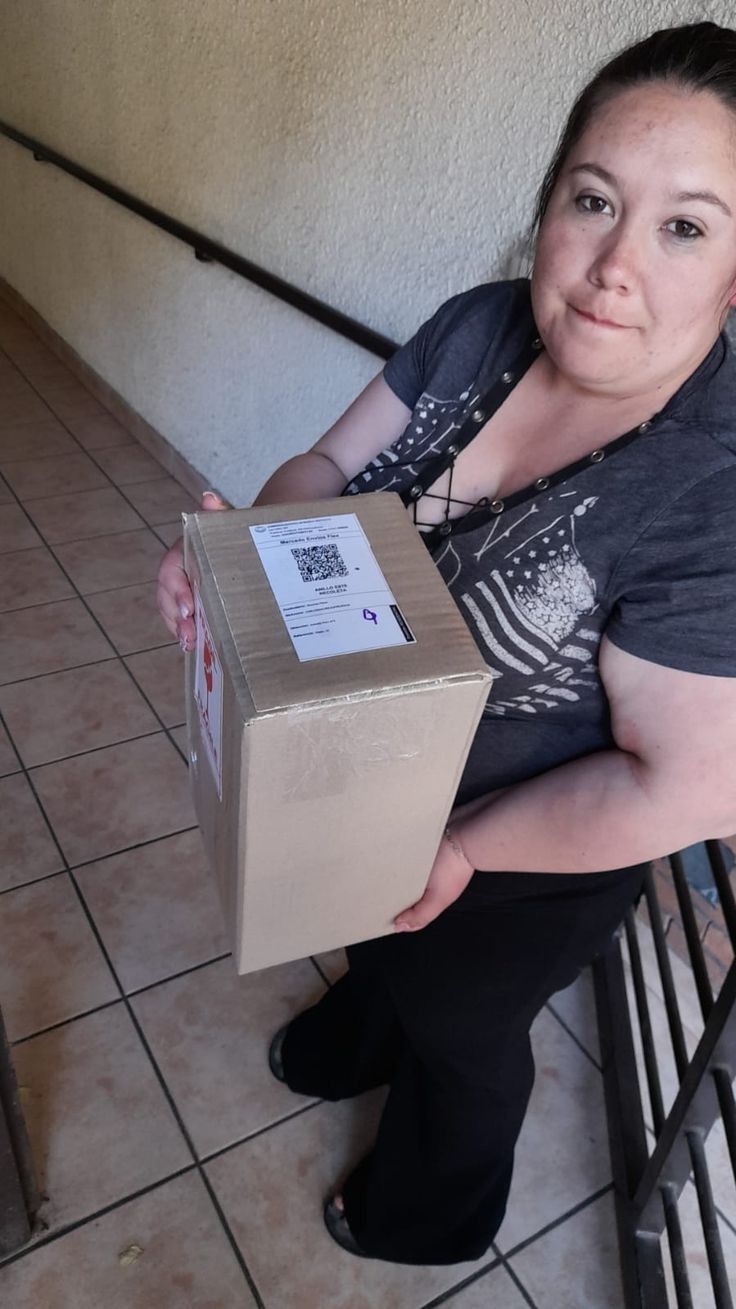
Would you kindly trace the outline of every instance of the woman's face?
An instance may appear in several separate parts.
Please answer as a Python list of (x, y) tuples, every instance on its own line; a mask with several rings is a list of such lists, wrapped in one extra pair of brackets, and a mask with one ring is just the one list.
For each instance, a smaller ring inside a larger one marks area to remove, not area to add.
[(718, 335), (729, 305), (736, 302), (736, 116), (714, 94), (685, 91), (661, 82), (621, 92), (597, 112), (564, 164), (541, 227), (532, 282), (532, 301), (537, 325), (555, 369), (581, 390), (615, 398), (675, 391), (702, 361)]

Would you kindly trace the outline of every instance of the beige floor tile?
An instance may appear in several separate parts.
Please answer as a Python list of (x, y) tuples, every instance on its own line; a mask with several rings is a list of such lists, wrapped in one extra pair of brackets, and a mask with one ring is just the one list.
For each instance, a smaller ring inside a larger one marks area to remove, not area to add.
[[(253, 1309), (254, 1301), (200, 1176), (190, 1172), (166, 1183), (0, 1270), (0, 1298), (11, 1309)], [(127, 1264), (123, 1255), (137, 1246), (140, 1256)]]
[(110, 658), (114, 651), (80, 600), (68, 600), (0, 614), (0, 685), (14, 681)]
[(316, 961), (329, 982), (333, 983), (339, 979), (347, 970), (347, 957), (344, 949), (339, 949), (323, 953), (315, 956)]
[(170, 735), (188, 762), (189, 758), (188, 731), (186, 724), (183, 724), (182, 726), (172, 729)]
[(178, 644), (170, 644), (160, 648), (136, 654), (126, 658), (125, 662), (143, 691), (166, 726), (171, 727), (180, 725), (186, 720), (184, 674), (184, 657)]
[(36, 424), (24, 424), (8, 425), (0, 430), (0, 463), (21, 460), (78, 453), (78, 445), (61, 424), (55, 419), (51, 417)]
[(10, 1040), (14, 1041), (118, 998), (118, 989), (66, 873), (4, 893), (0, 898), (0, 993), (4, 1018)]
[(147, 522), (155, 525), (175, 523), (181, 527), (181, 514), (195, 512), (199, 507), (198, 502), (172, 477), (166, 477), (135, 485), (126, 490), (127, 497)]
[(214, 958), (228, 950), (216, 888), (207, 864), (197, 829), (171, 837), (78, 869), (78, 882), (125, 991), (144, 987)]
[(96, 457), (99, 463), (117, 485), (122, 486), (159, 479), (166, 474), (161, 464), (139, 445), (136, 443), (119, 449), (101, 450)]
[(51, 545), (72, 541), (77, 541), (137, 530), (143, 526), (143, 521), (115, 487), (107, 486), (99, 489), (26, 501), (25, 508), (45, 540)]
[(98, 859), (137, 844), (181, 831), (195, 824), (185, 765), (171, 742), (161, 733), (41, 767), (33, 771), (34, 783), (68, 861), (75, 864)]
[(108, 411), (78, 382), (69, 373), (63, 378), (46, 379), (36, 384), (50, 410), (67, 426), (80, 419), (97, 420), (110, 418)]
[(73, 1222), (156, 1181), (161, 1180), (190, 1162), (190, 1154), (123, 1003), (77, 1019), (14, 1047), (13, 1057), (19, 1085), (25, 1088), (23, 1104), (41, 1190), (50, 1197), (40, 1214), (51, 1229)]
[(0, 590), (0, 613), (72, 597), (74, 591), (48, 549), (43, 548), (25, 550), (4, 555), (2, 561), (3, 580)]
[(181, 523), (170, 523), (157, 525), (155, 529), (158, 536), (164, 541), (168, 548), (181, 538), (182, 534)]
[(21, 766), (19, 761), (3, 726), (0, 723), (0, 777), (19, 772)]
[[(64, 420), (82, 447), (86, 450), (95, 452), (109, 450), (134, 444), (132, 435), (104, 409), (99, 412), (71, 414), (67, 408)], [(56, 402), (52, 401), (52, 407)]]
[(600, 1044), (597, 1022), (592, 972), (591, 968), (586, 968), (572, 985), (552, 996), (548, 1005), (562, 1020), (573, 1033), (596, 1062), (601, 1063)]
[(0, 689), (0, 707), (24, 763), (30, 767), (158, 731), (159, 725), (123, 666), (117, 659), (9, 685)]
[(32, 423), (45, 422), (49, 417), (48, 408), (35, 392), (27, 385), (8, 392), (4, 387), (0, 393), (0, 430), (9, 425), (19, 425), (25, 422)]
[(0, 780), (0, 890), (32, 881), (63, 869), (63, 863), (26, 778), (18, 773)]
[(8, 485), (0, 475), (0, 504), (10, 504), (15, 503), (14, 497)]
[[(499, 1267), (480, 1278), (469, 1286), (444, 1302), (451, 1309), (528, 1309), (528, 1302), (518, 1289), (510, 1275), (503, 1267)], [(592, 1304), (585, 1309), (594, 1309)], [(543, 1302), (539, 1309), (544, 1309)]]
[(611, 1170), (601, 1075), (548, 1010), (543, 1010), (533, 1025), (532, 1040), (536, 1069), (536, 1079), (527, 1115), (517, 1147), (513, 1179), (506, 1217), (496, 1240), (500, 1249), (506, 1252), (610, 1182)]
[(5, 479), (21, 500), (75, 493), (110, 486), (107, 477), (83, 452), (55, 457), (16, 461), (3, 464), (2, 471)]
[(57, 547), (56, 554), (82, 595), (156, 580), (163, 553), (160, 542), (148, 528), (140, 531), (96, 538), (92, 540), (68, 543)]
[[(488, 1260), (448, 1267), (415, 1267), (358, 1259), (340, 1250), (325, 1230), (322, 1218), (323, 1201), (368, 1149), (374, 1136), (383, 1095), (376, 1093), (339, 1104), (321, 1104), (213, 1160), (205, 1167), (266, 1305), (290, 1309), (417, 1309), (482, 1267)], [(295, 1258), (295, 1251), (304, 1252), (305, 1258)]]
[(12, 504), (0, 506), (0, 555), (39, 547), (43, 544), (37, 532), (24, 511), (20, 506)]
[(96, 593), (89, 597), (88, 604), (120, 654), (127, 654), (175, 643), (175, 639), (168, 632), (158, 611), (156, 603), (156, 583), (148, 582), (141, 585), (119, 588), (113, 591)]
[(271, 1037), (290, 1018), (319, 999), (325, 988), (307, 959), (238, 978), (230, 957), (133, 997), (133, 1006), (200, 1157), (214, 1152), (308, 1104), (308, 1098), (295, 1095), (271, 1075), (266, 1056)]
[(622, 1309), (624, 1302), (620, 1276), (615, 1214), (611, 1194), (602, 1197), (533, 1243), (510, 1261), (510, 1265), (541, 1309)]

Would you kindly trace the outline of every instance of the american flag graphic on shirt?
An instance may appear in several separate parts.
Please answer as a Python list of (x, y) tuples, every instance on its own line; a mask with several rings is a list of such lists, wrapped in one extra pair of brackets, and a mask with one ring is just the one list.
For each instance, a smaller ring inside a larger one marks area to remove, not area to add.
[[(595, 508), (597, 497), (584, 496), (564, 485), (493, 519), (485, 528), (452, 536), (433, 553), (436, 564), (466, 619), (496, 679), (485, 713), (500, 716), (512, 713), (532, 715), (578, 701), (586, 690), (598, 690), (597, 654), (601, 636), (595, 582), (579, 552), (575, 527)], [(403, 434), (393, 445), (379, 454), (346, 488), (347, 494), (404, 490), (416, 478), (421, 460), (443, 452), (479, 399), (475, 388), (466, 390), (454, 401), (423, 393)]]
[[(465, 615), (497, 679), (486, 712), (502, 715), (512, 710), (529, 714), (579, 700), (585, 689), (597, 685), (597, 653), (601, 635), (593, 617), (597, 609), (596, 584), (579, 553), (575, 528), (584, 516), (594, 510), (598, 497), (582, 497), (562, 487), (559, 492), (527, 503), (494, 520), (483, 532), (474, 532), (472, 544), (461, 536), (449, 539), (435, 556), (438, 568)], [(514, 694), (504, 696), (504, 682), (513, 684)]]

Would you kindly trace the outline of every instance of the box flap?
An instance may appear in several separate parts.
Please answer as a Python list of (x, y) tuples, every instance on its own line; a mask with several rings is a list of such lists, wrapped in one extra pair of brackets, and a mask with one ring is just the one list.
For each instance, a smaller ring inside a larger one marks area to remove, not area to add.
[[(200, 562), (207, 566), (214, 580), (254, 705), (259, 714), (422, 683), (461, 678), (490, 682), (490, 674), (477, 646), (398, 496), (388, 492), (292, 505), (187, 515), (186, 530), (201, 540)], [(355, 513), (368, 538), (378, 564), (416, 640), (398, 646), (300, 661), (251, 536), (251, 526)]]

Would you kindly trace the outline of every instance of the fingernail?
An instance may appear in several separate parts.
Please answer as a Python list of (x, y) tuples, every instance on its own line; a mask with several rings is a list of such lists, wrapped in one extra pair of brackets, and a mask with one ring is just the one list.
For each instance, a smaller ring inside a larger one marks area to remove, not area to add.
[(179, 642), (182, 652), (187, 653), (189, 650), (189, 643), (186, 637), (182, 637)]
[(201, 494), (212, 496), (219, 499), (218, 493), (212, 490), (206, 490)]
[(189, 618), (189, 609), (187, 605), (183, 604), (180, 607), (180, 613), (183, 618)]
[(395, 926), (397, 932), (406, 932), (412, 930), (411, 925), (405, 922), (400, 923), (396, 923)]

